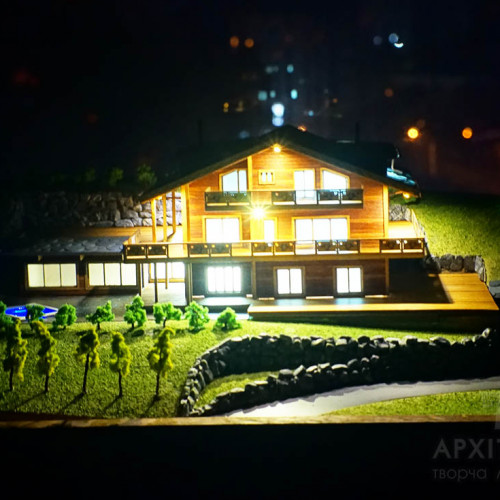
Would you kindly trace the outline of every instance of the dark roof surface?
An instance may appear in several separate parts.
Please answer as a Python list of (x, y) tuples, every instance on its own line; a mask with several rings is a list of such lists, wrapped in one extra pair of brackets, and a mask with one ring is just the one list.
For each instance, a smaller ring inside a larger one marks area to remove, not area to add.
[(286, 125), (259, 137), (208, 145), (181, 153), (169, 166), (168, 173), (165, 177), (163, 184), (157, 186), (144, 193), (142, 198), (146, 200), (182, 185), (210, 172), (243, 159), (277, 143), (328, 163), (333, 163), (344, 169), (379, 181), (400, 188), (415, 191), (415, 186), (410, 186), (386, 177), (387, 168), (391, 165), (391, 160), (399, 157), (399, 152), (395, 146), (389, 143), (357, 142), (340, 142), (332, 141), (311, 133), (302, 131), (290, 125)]

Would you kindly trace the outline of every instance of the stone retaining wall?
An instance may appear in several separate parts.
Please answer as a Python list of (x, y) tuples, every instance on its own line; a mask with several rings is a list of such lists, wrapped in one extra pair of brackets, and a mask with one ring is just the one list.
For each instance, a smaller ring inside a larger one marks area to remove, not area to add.
[[(288, 398), (323, 392), (346, 386), (399, 381), (436, 380), (475, 377), (485, 377), (499, 374), (500, 334), (496, 330), (486, 329), (482, 334), (470, 339), (450, 343), (447, 339), (440, 337), (427, 340), (409, 336), (402, 340), (391, 338), (361, 336), (357, 340), (345, 335), (339, 338), (272, 336), (264, 334), (254, 337), (245, 336), (229, 339), (200, 356), (189, 371), (179, 405), (179, 415), (184, 416), (216, 415)], [(278, 376), (270, 375), (266, 381), (255, 382), (219, 395), (210, 404), (198, 409), (194, 409), (195, 404), (204, 388), (215, 379), (235, 374), (279, 370)]]

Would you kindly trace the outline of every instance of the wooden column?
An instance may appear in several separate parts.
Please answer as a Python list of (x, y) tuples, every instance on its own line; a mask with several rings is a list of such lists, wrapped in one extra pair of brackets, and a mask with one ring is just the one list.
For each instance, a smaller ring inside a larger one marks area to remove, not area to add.
[(156, 243), (157, 242), (156, 231), (156, 199), (152, 199), (151, 202), (152, 225), (152, 242)]
[(192, 279), (192, 266), (191, 262), (186, 262), (185, 265), (185, 296), (187, 305), (189, 305), (192, 301), (193, 294), (192, 292), (193, 288)]
[(172, 226), (173, 228), (172, 235), (175, 234), (176, 230), (177, 223), (176, 218), (176, 209), (175, 205), (176, 197), (176, 193), (174, 189), (171, 193), (172, 195)]
[(167, 210), (166, 205), (167, 207), (166, 200), (166, 193), (163, 193), (162, 196), (163, 219), (163, 241), (167, 243)]
[(181, 187), (182, 215), (183, 242), (191, 241), (190, 226), (189, 200), (189, 185), (187, 184)]
[(383, 224), (384, 238), (388, 238), (388, 234), (389, 214), (389, 203), (388, 186), (384, 185), (383, 188)]
[(255, 301), (257, 298), (257, 285), (256, 281), (257, 279), (256, 266), (256, 262), (252, 260), (251, 273), (251, 287), (252, 297)]
[(155, 303), (159, 302), (158, 301), (158, 283), (157, 268), (157, 264), (155, 261), (153, 265), (154, 271), (154, 287)]
[(390, 280), (389, 265), (389, 259), (387, 258), (385, 258), (385, 292), (387, 296), (389, 293)]

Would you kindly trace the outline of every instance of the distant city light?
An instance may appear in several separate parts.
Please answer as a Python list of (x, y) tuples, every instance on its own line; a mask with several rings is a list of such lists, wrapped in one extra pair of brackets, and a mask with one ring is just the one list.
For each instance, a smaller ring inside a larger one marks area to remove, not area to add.
[(254, 45), (254, 40), (251, 38), (247, 38), (246, 40), (245, 38), (244, 44), (246, 48), (252, 48)]
[(289, 74), (293, 73), (294, 69), (294, 65), (292, 64), (288, 64), (286, 69)]
[(233, 48), (237, 48), (239, 45), (239, 38), (236, 36), (232, 36), (229, 41), (231, 47)]
[(473, 135), (473, 130), (469, 127), (467, 127), (462, 130), (462, 137), (465, 139), (471, 139)]
[(279, 127), (283, 125), (284, 123), (284, 119), (281, 117), (274, 116), (272, 119), (272, 124), (277, 127)]
[(275, 90), (271, 90), (269, 93), (269, 97), (271, 98), (275, 98), (276, 96), (276, 92)]
[(393, 44), (395, 48), (398, 48), (399, 49), (403, 47), (404, 45), (404, 43), (402, 42), (397, 42)]
[(314, 111), (312, 110), (308, 110), (307, 113), (307, 115), (311, 117), (314, 116)]
[(283, 104), (279, 103), (274, 103), (271, 107), (272, 112), (275, 117), (283, 117), (285, 110), (285, 108)]
[(239, 132), (238, 137), (241, 139), (245, 139), (250, 137), (250, 133), (248, 131), (244, 130), (243, 130)]
[(299, 130), (303, 132), (307, 131), (307, 128), (303, 125), (301, 125), (297, 127), (298, 129)]
[(269, 65), (265, 67), (265, 71), (267, 74), (271, 74), (279, 71), (279, 66), (275, 65)]
[(377, 46), (380, 46), (382, 44), (383, 40), (383, 38), (381, 36), (377, 35), (373, 37), (373, 44)]
[(224, 102), (223, 106), (223, 110), (226, 114), (228, 112), (229, 108), (229, 104), (228, 102)]
[(418, 138), (420, 134), (419, 130), (415, 127), (410, 127), (407, 132), (407, 136), (412, 140), (414, 140)]
[(338, 98), (332, 98), (332, 101), (330, 101), (334, 104), (337, 104), (338, 102)]
[(384, 91), (384, 95), (389, 98), (394, 96), (394, 92), (392, 88), (386, 88)]
[(296, 89), (292, 89), (290, 93), (291, 99), (293, 99), (293, 100), (297, 99), (298, 95), (298, 91)]
[(268, 97), (267, 91), (263, 90), (260, 90), (258, 93), (258, 100), (261, 101), (266, 101)]
[(395, 33), (391, 33), (388, 38), (389, 42), (392, 44), (394, 44), (398, 42), (399, 40), (399, 36)]

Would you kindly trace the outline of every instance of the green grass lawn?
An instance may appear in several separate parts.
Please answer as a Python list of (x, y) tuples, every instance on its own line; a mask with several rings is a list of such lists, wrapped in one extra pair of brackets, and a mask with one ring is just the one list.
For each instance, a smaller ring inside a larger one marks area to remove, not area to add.
[(333, 416), (340, 415), (390, 416), (403, 415), (496, 415), (500, 418), (500, 390), (482, 390), (419, 396), (392, 400), (345, 408), (324, 414)]
[(488, 195), (453, 194), (437, 193), (424, 193), (420, 202), (407, 205), (413, 209), (419, 221), (425, 227), (431, 253), (440, 256), (447, 253), (466, 255), (480, 254), (484, 259), (486, 264), (488, 281), (500, 279), (500, 197)]
[[(168, 322), (178, 333), (172, 338), (174, 368), (161, 383), (161, 400), (153, 400), (156, 374), (150, 369), (146, 356), (153, 343), (152, 333), (158, 327), (151, 321), (146, 324), (146, 336), (132, 337), (128, 331), (128, 326), (125, 322), (103, 323), (99, 350), (101, 367), (89, 372), (86, 396), (80, 397), (84, 368), (76, 363), (73, 353), (77, 343), (77, 331), (88, 329), (89, 323), (79, 323), (53, 335), (58, 341), (57, 347), (61, 362), (50, 382), (50, 392), (43, 395), (43, 379), (36, 371), (36, 353), (40, 342), (31, 335), (28, 339), (28, 355), (24, 372), (26, 381), (17, 383), (13, 392), (8, 391), (8, 373), (0, 370), (0, 412), (14, 412), (93, 417), (174, 417), (178, 400), (189, 369), (197, 357), (229, 336), (268, 334), (275, 335), (284, 334), (306, 336), (315, 335), (325, 337), (376, 335), (401, 338), (408, 334), (429, 338), (438, 334), (334, 326), (291, 323), (274, 323), (242, 321), (242, 328), (228, 334), (212, 332), (213, 322), (209, 323), (208, 328), (196, 334), (185, 331), (186, 321)], [(127, 342), (130, 346), (133, 358), (130, 375), (124, 379), (124, 398), (117, 399), (118, 387), (117, 375), (111, 372), (108, 366), (110, 351), (110, 334), (112, 330), (120, 331), (125, 334)], [(445, 335), (452, 341), (469, 335)], [(5, 341), (0, 341), (0, 357), (4, 357)], [(232, 381), (224, 380), (230, 386), (220, 386), (231, 388), (235, 386)], [(29, 327), (22, 325), (23, 333), (29, 334)], [(237, 384), (244, 386), (246, 382), (244, 376)], [(207, 393), (210, 400), (212, 395)]]

